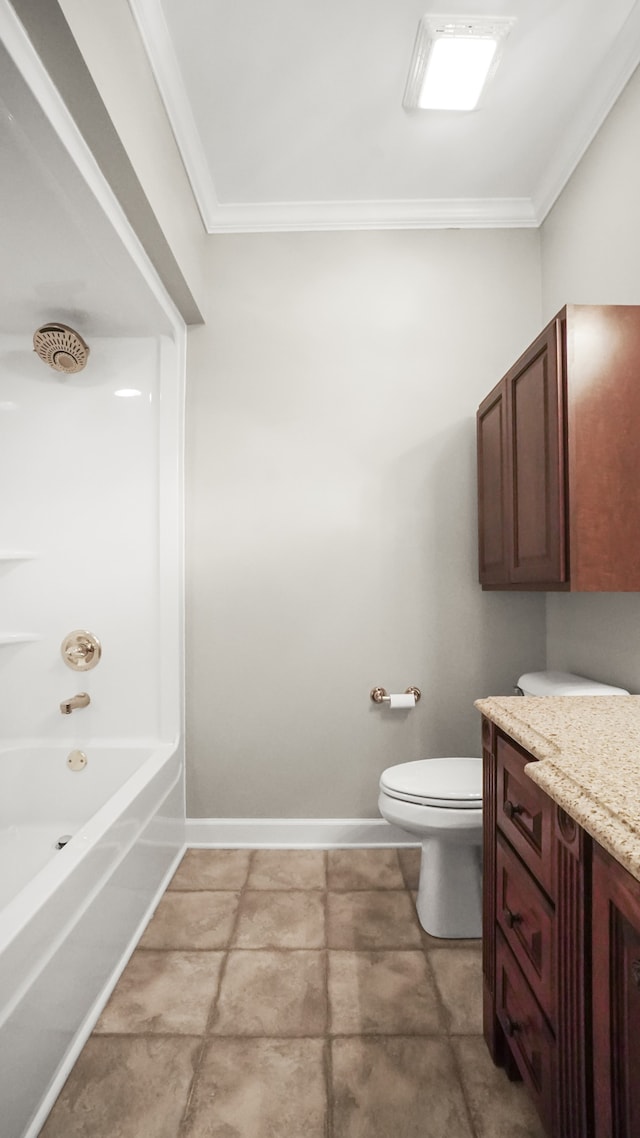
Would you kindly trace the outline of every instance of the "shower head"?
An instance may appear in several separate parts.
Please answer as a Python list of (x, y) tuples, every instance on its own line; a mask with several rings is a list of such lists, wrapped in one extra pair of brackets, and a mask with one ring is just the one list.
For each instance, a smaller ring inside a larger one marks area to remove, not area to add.
[(88, 346), (79, 334), (71, 328), (61, 323), (52, 323), (41, 326), (34, 334), (33, 340), (34, 350), (43, 361), (55, 370), (69, 374), (81, 371), (86, 365), (90, 350)]

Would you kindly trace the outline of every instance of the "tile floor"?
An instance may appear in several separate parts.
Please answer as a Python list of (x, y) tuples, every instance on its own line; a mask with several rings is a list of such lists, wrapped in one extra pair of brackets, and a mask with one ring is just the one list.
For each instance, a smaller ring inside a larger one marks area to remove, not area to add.
[(545, 1138), (522, 1085), (512, 1084), (489, 1060), (481, 1034), (481, 970), (479, 941), (439, 941), (421, 931), (412, 901), (419, 865), (418, 849), (312, 851), (188, 850), (43, 1128), (40, 1138)]

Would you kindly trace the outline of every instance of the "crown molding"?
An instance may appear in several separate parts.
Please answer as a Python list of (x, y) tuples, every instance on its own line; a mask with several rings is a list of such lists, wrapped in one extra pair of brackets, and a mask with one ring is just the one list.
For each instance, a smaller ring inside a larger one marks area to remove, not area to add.
[(170, 34), (161, 5), (157, 0), (128, 0), (133, 15), (146, 51), (156, 84), (174, 135), (205, 229), (210, 232), (211, 215), (216, 212), (217, 200), (216, 189), (201, 141)]
[(571, 121), (570, 128), (566, 130), (532, 196), (534, 210), (541, 225), (555, 203), (606, 119), (634, 72), (640, 64), (640, 5), (635, 4), (611, 49), (607, 62), (607, 69), (599, 74), (599, 82), (590, 86), (584, 91), (579, 105)]
[(531, 200), (524, 198), (508, 199), (441, 199), (400, 201), (356, 201), (290, 202), (227, 204), (218, 203), (208, 212), (207, 229), (211, 234), (248, 232), (401, 229), (537, 227), (539, 222)]
[(565, 132), (533, 195), (533, 205), (541, 224), (557, 200), (609, 114), (640, 63), (640, 5), (635, 5), (609, 54), (607, 72), (600, 75), (600, 84), (584, 90), (580, 105), (572, 119), (571, 128)]

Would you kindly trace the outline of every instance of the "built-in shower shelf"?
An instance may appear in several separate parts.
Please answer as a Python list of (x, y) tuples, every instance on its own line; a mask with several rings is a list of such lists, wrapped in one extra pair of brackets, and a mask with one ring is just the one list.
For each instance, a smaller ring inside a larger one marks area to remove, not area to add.
[(0, 632), (0, 645), (6, 645), (30, 642), (38, 641), (44, 639), (43, 635), (29, 632)]
[(39, 555), (31, 551), (15, 550), (0, 550), (0, 561), (30, 560), (34, 559)]

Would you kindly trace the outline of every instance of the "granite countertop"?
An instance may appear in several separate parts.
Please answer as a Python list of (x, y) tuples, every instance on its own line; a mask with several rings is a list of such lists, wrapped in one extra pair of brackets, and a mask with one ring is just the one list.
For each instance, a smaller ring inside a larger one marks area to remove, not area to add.
[(640, 881), (640, 696), (578, 696), (516, 697), (481, 698), (475, 705), (483, 714), (539, 760), (525, 767), (526, 774), (537, 784), (635, 877)]

